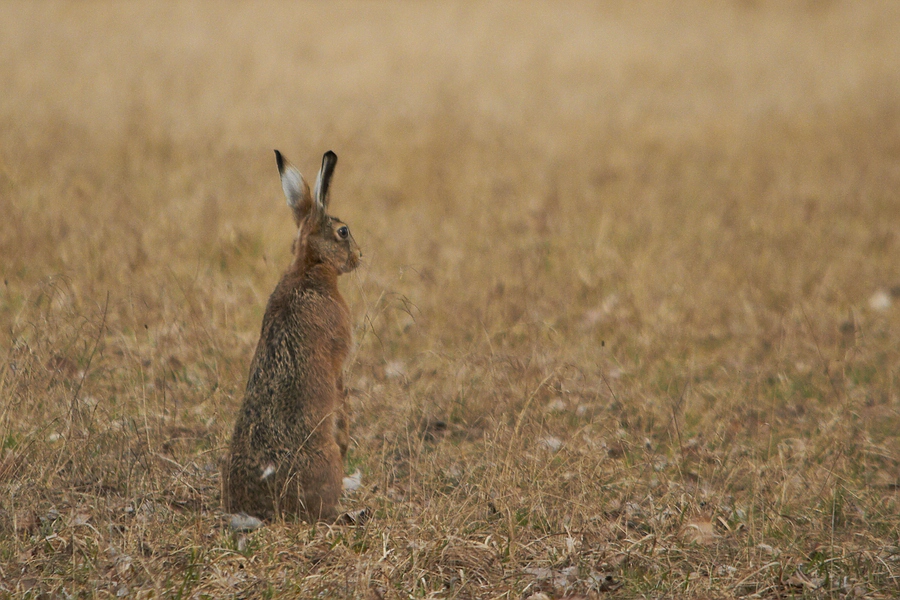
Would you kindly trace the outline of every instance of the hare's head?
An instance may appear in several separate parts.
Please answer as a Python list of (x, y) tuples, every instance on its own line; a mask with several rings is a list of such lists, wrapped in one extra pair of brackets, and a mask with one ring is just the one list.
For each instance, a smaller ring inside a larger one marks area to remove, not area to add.
[(348, 226), (339, 219), (326, 213), (329, 199), (328, 193), (337, 158), (335, 152), (329, 151), (324, 154), (321, 168), (318, 174), (313, 193), (300, 172), (283, 157), (279, 151), (275, 150), (277, 164), (288, 206), (292, 209), (298, 229), (298, 233), (294, 243), (294, 251), (296, 258), (310, 265), (324, 263), (333, 266), (339, 274), (346, 273), (356, 268), (360, 262), (361, 252), (350, 232)]

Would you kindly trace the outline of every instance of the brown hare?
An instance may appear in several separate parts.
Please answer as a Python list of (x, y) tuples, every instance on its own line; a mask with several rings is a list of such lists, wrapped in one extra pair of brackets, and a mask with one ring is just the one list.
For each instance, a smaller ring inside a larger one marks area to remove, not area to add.
[(349, 310), (338, 289), (337, 277), (356, 268), (362, 255), (346, 224), (327, 213), (330, 183), (338, 157), (331, 151), (325, 153), (312, 195), (302, 175), (275, 150), (277, 164), (288, 206), (292, 209), (298, 230), (293, 246), (293, 260), (268, 300), (259, 340), (250, 369), (244, 400), (234, 428), (229, 454), (223, 465), (223, 498), (227, 512), (244, 513), (263, 519), (295, 515), (311, 520), (332, 520), (338, 515), (344, 460), (349, 440), (349, 417), (341, 370), (352, 344)]

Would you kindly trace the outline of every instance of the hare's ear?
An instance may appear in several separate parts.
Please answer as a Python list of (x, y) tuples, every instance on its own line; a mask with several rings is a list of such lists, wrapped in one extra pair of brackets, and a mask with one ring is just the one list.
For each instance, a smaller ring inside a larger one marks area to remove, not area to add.
[(323, 156), (322, 165), (318, 174), (314, 190), (314, 194), (317, 211), (320, 211), (322, 216), (324, 216), (328, 203), (328, 193), (332, 176), (337, 162), (337, 155), (332, 151), (328, 151)]
[(298, 170), (285, 159), (279, 151), (275, 149), (276, 160), (281, 180), (282, 186), (288, 206), (292, 209), (297, 227), (308, 216), (313, 205), (313, 201), (308, 184)]

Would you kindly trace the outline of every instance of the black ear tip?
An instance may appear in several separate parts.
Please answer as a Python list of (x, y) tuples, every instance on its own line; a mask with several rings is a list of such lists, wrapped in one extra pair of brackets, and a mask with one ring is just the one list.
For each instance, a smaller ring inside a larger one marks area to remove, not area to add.
[(324, 161), (332, 164), (336, 164), (337, 160), (337, 156), (333, 151), (329, 150), (324, 154), (323, 159)]
[(276, 158), (277, 165), (279, 172), (279, 173), (283, 172), (284, 164), (284, 160), (282, 154), (276, 149), (274, 151)]

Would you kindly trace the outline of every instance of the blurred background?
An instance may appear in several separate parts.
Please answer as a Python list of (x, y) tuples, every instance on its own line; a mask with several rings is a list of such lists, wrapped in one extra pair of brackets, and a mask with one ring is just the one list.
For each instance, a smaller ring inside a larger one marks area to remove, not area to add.
[[(3, 224), (0, 234), (8, 299), (1, 308), (8, 323), (38, 282), (62, 274), (79, 303), (135, 295), (156, 319), (175, 277), (200, 283), (210, 310), (220, 301), (236, 327), (252, 335), (267, 295), (285, 262), (292, 233), (273, 170), (272, 148), (279, 148), (312, 178), (325, 148), (340, 155), (333, 211), (351, 224), (369, 260), (352, 293), (400, 292), (434, 321), (452, 313), (454, 324), (467, 331), (547, 323), (563, 333), (556, 345), (571, 351), (620, 334), (622, 344), (652, 330), (682, 337), (759, 333), (767, 339), (784, 315), (803, 304), (833, 320), (900, 283), (896, 264), (898, 149), (898, 9), (892, 2), (688, 3), (577, 2), (324, 3), (87, 3), (4, 4), (0, 70), (7, 91), (0, 100)], [(463, 333), (437, 325), (409, 342), (417, 349), (432, 347), (425, 339), (457, 340)]]

